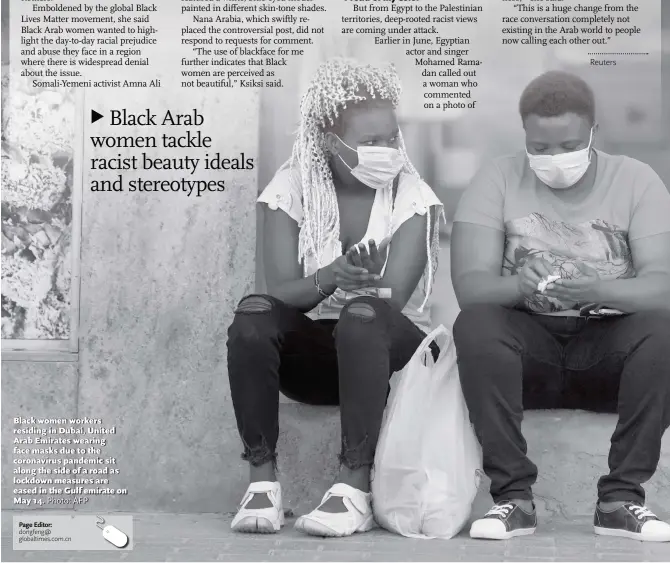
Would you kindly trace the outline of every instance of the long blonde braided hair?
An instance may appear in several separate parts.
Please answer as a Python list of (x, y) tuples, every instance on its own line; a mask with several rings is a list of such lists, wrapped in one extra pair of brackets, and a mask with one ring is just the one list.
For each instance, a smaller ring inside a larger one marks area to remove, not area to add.
[[(299, 261), (303, 262), (307, 276), (307, 256), (314, 255), (319, 268), (323, 250), (339, 240), (340, 232), (339, 208), (329, 160), (330, 155), (325, 142), (325, 133), (337, 123), (342, 111), (350, 104), (364, 102), (370, 98), (389, 101), (395, 109), (400, 101), (401, 84), (393, 63), (377, 67), (346, 58), (333, 58), (320, 65), (301, 101), (300, 109), (301, 119), (288, 168), (300, 177), (294, 179), (302, 188), (303, 221), (299, 236)], [(426, 240), (428, 261), (426, 285), (426, 299), (422, 305), (422, 310), (428, 298), (437, 264), (439, 249), (439, 216), (431, 233), (429, 220)], [(405, 162), (403, 171), (420, 179), (420, 175), (409, 160), (401, 134), (398, 145)]]

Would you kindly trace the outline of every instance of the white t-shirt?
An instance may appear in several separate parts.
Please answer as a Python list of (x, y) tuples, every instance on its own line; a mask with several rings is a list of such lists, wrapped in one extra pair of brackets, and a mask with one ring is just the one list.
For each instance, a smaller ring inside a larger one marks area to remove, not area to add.
[[(439, 206), (438, 212), (442, 210), (442, 204), (429, 186), (419, 178), (404, 172), (400, 172), (395, 201), (392, 206), (392, 189), (377, 190), (370, 215), (367, 231), (360, 242), (365, 243), (373, 238), (378, 245), (390, 235), (394, 234), (401, 225), (416, 214), (425, 215), (432, 206)], [(287, 162), (277, 172), (274, 177), (258, 198), (258, 202), (266, 203), (271, 210), (281, 209), (285, 212), (301, 226), (303, 222), (302, 191), (291, 172)], [(430, 296), (425, 294), (429, 265), (402, 312), (422, 330), (427, 333), (431, 331)], [(325, 299), (314, 309), (307, 314), (314, 319), (338, 319), (341, 311), (347, 301), (366, 292), (348, 292), (338, 289), (333, 295)], [(330, 248), (323, 249), (320, 263), (326, 266), (342, 254), (342, 246), (338, 236)], [(315, 274), (318, 267), (318, 262), (315, 256), (308, 256), (306, 260), (305, 277)], [(422, 251), (430, 252), (426, 244)]]

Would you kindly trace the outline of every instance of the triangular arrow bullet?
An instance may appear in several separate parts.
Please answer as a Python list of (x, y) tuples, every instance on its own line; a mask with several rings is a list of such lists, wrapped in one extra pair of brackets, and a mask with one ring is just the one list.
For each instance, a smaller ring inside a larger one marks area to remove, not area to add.
[(103, 115), (94, 110), (92, 110), (91, 113), (91, 122), (94, 123), (103, 118)]

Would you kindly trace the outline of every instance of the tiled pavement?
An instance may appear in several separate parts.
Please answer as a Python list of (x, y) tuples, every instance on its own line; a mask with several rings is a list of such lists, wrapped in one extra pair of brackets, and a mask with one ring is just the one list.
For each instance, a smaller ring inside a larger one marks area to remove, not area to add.
[(670, 544), (653, 544), (615, 538), (602, 538), (593, 534), (589, 517), (570, 522), (560, 519), (542, 522), (535, 535), (503, 542), (489, 542), (475, 541), (463, 534), (451, 540), (415, 540), (403, 538), (379, 530), (345, 539), (320, 539), (307, 537), (294, 531), (292, 518), (280, 534), (272, 536), (241, 535), (230, 533), (231, 515), (206, 514), (202, 515), (144, 514), (134, 515), (134, 550), (123, 552), (13, 551), (11, 533), (12, 512), (4, 512), (2, 522), (2, 561), (666, 561), (670, 561)]

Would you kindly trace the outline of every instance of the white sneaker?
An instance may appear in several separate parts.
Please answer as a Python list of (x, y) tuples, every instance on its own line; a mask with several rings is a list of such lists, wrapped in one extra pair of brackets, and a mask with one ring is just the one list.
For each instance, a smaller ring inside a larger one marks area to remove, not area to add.
[(472, 523), (470, 531), (470, 537), (477, 539), (504, 540), (523, 535), (530, 535), (535, 532), (537, 524), (537, 517), (534, 507), (531, 513), (524, 511), (515, 501), (502, 501), (497, 503), (481, 518)]
[[(324, 496), (320, 505), (310, 513), (297, 519), (295, 528), (307, 534), (323, 537), (343, 537), (371, 530), (375, 525), (371, 505), (371, 494), (363, 492), (343, 483), (337, 483), (330, 488)], [(318, 509), (331, 497), (341, 497), (347, 511), (336, 513), (324, 512)]]
[(597, 505), (594, 517), (594, 532), (599, 535), (624, 537), (641, 541), (658, 542), (670, 542), (670, 524), (660, 520), (654, 513), (645, 506), (638, 503), (628, 502), (611, 511), (606, 511)]
[[(284, 514), (282, 506), (281, 486), (279, 482), (255, 482), (250, 484), (241, 503), (238, 511), (231, 524), (231, 529), (236, 532), (270, 534), (278, 532), (284, 524)], [(245, 507), (255, 495), (267, 495), (272, 505), (271, 507), (249, 509)]]

